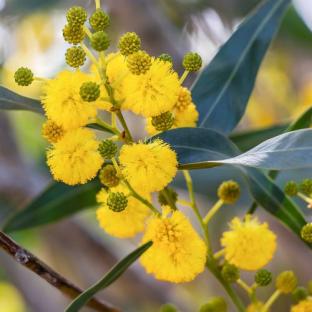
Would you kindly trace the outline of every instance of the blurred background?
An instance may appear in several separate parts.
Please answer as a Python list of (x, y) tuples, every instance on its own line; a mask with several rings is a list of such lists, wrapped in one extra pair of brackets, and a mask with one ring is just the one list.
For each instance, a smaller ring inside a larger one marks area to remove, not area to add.
[[(175, 58), (175, 68), (181, 72), (181, 60), (185, 52), (192, 50), (200, 53), (206, 65), (241, 21), (260, 1), (253, 0), (102, 0), (102, 6), (111, 14), (112, 24), (109, 30), (114, 48), (119, 36), (126, 31), (135, 31), (142, 37), (144, 49), (154, 55), (169, 53)], [(295, 0), (284, 21), (276, 39), (262, 66), (247, 112), (236, 131), (265, 128), (274, 125), (283, 125), (297, 116), (312, 104), (312, 6), (310, 0)], [(94, 8), (94, 2), (90, 0), (81, 1), (63, 0), (0, 0), (0, 83), (18, 93), (35, 98), (40, 98), (40, 83), (35, 83), (29, 88), (18, 87), (13, 80), (14, 71), (21, 66), (31, 67), (38, 77), (51, 77), (65, 66), (64, 54), (68, 46), (63, 40), (61, 31), (65, 23), (65, 12), (71, 5), (82, 5), (91, 12)], [(99, 229), (95, 219), (94, 209), (90, 209), (68, 220), (33, 230), (20, 232), (14, 235), (14, 239), (78, 286), (85, 288), (95, 282), (116, 262), (136, 246), (136, 241), (123, 241), (109, 237)], [(0, 224), (8, 216), (24, 206), (50, 183), (51, 179), (45, 164), (45, 150), (47, 146), (40, 134), (43, 117), (27, 112), (0, 112)], [(183, 312), (195, 311), (211, 296), (225, 294), (209, 273), (204, 273), (193, 282), (177, 286), (156, 281), (145, 273), (139, 265), (134, 265), (124, 276), (98, 296), (115, 304), (124, 311), (158, 311), (160, 305), (171, 301)], [(53, 288), (0, 251), (0, 312), (61, 312), (69, 301)], [(301, 285), (312, 278), (311, 264), (311, 253), (297, 238), (259, 208), (260, 219), (269, 221), (279, 238), (278, 252), (269, 267), (275, 273), (285, 269), (293, 269), (298, 273)], [(229, 178), (241, 180), (237, 172), (214, 169), (203, 173), (205, 180), (199, 179), (195, 184), (201, 192), (200, 198), (203, 211), (214, 200), (217, 187), (222, 180)], [(244, 214), (251, 201), (246, 188), (241, 199), (237, 205), (224, 210), (214, 221), (213, 235), (216, 249), (220, 235), (233, 215)], [(278, 181), (281, 185), (292, 177), (299, 179), (311, 177), (311, 172), (297, 171), (280, 174)], [(287, 311), (291, 300), (283, 298), (274, 306), (274, 311)], [(263, 298), (268, 298), (269, 288), (262, 291)], [(304, 213), (308, 214), (307, 208), (299, 201)], [(246, 274), (247, 281), (252, 281), (252, 274)], [(187, 196), (181, 186), (181, 197)], [(193, 76), (186, 83), (191, 84)], [(236, 311), (230, 306), (230, 311)]]

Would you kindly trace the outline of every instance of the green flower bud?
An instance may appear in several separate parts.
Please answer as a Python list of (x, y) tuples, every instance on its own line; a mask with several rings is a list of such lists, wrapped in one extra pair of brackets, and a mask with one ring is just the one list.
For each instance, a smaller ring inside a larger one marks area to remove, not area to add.
[(292, 292), (297, 286), (297, 278), (293, 271), (285, 271), (281, 273), (280, 273), (277, 278), (276, 281), (276, 288), (282, 293), (287, 294)]
[(309, 294), (308, 290), (304, 287), (298, 287), (293, 291), (292, 295), (292, 299), (297, 303), (301, 301), (306, 299), (309, 295)]
[(86, 82), (81, 85), (80, 90), (80, 95), (83, 100), (87, 102), (93, 102), (97, 100), (99, 98), (100, 94), (100, 87), (97, 83), (93, 82), (89, 81), (91, 82)]
[(312, 243), (312, 223), (310, 223), (306, 224), (306, 225), (302, 227), (301, 232), (301, 237), (304, 241), (308, 243)]
[(122, 36), (120, 37), (118, 45), (119, 50), (122, 55), (127, 56), (132, 54), (140, 50), (141, 48), (141, 40), (138, 35), (134, 32), (127, 32)]
[(104, 31), (110, 24), (110, 19), (109, 15), (99, 8), (92, 14), (89, 20), (89, 22), (92, 28), (96, 31)]
[(226, 312), (227, 310), (227, 305), (225, 301), (222, 297), (217, 297), (213, 298), (207, 303), (201, 306), (199, 312)]
[(201, 68), (202, 64), (202, 60), (199, 54), (190, 52), (184, 55), (182, 66), (183, 64), (184, 69), (190, 72), (194, 72), (198, 71)]
[(20, 86), (28, 86), (33, 82), (34, 78), (34, 76), (32, 72), (29, 68), (24, 67), (20, 67), (15, 73), (14, 76), (15, 82)]
[(91, 38), (91, 45), (93, 49), (100, 52), (100, 51), (104, 51), (108, 48), (110, 44), (110, 40), (106, 32), (102, 31), (97, 31), (99, 32), (94, 33)]
[(107, 207), (115, 212), (120, 212), (127, 208), (128, 200), (125, 194), (121, 192), (110, 192), (107, 199)]
[(164, 131), (168, 130), (172, 127), (174, 122), (174, 118), (172, 113), (168, 111), (157, 116), (152, 117), (152, 121), (151, 122), (154, 128), (158, 131)]
[(101, 142), (98, 148), (98, 150), (103, 158), (106, 159), (111, 159), (116, 155), (117, 149), (117, 145), (112, 141), (108, 139), (106, 139)]
[(112, 187), (116, 187), (119, 183), (120, 182), (120, 178), (118, 177), (117, 172), (114, 166), (109, 164), (100, 170), (99, 175), (99, 179), (102, 184), (110, 188)]
[(298, 192), (298, 190), (297, 183), (294, 181), (289, 181), (285, 186), (284, 190), (287, 195), (290, 196), (296, 196)]
[(270, 271), (263, 269), (262, 269), (258, 271), (257, 272), (255, 276), (255, 281), (259, 286), (263, 286), (261, 287), (267, 286), (271, 283), (272, 279), (272, 273)]
[(230, 180), (222, 183), (219, 187), (217, 193), (218, 193), (218, 197), (225, 203), (227, 204), (231, 204), (235, 203), (238, 199), (240, 195), (240, 188), (237, 182)]
[(144, 51), (138, 51), (128, 56), (127, 61), (127, 66), (130, 72), (135, 75), (139, 75), (144, 74), (150, 69), (152, 62), (152, 60), (150, 56)]
[(170, 304), (165, 304), (161, 306), (160, 311), (161, 312), (176, 312), (178, 311), (174, 305)]
[[(175, 204), (177, 202), (178, 196), (177, 192), (174, 189), (167, 187), (165, 189), (172, 200)], [(166, 197), (163, 192), (159, 192), (158, 197), (159, 204), (163, 206), (169, 205), (171, 204), (167, 201)]]
[(225, 263), (222, 268), (221, 273), (221, 274), (225, 281), (230, 282), (228, 283), (233, 283), (237, 281), (240, 277), (240, 272), (238, 268), (234, 265), (227, 263)]
[(86, 10), (83, 7), (75, 6), (69, 9), (66, 16), (68, 23), (73, 26), (81, 26), (86, 22), (87, 18), (87, 14)]
[(312, 194), (312, 179), (305, 179), (300, 183), (299, 187), (300, 191), (307, 196), (311, 196)]
[(173, 59), (171, 55), (164, 53), (160, 55), (159, 54), (158, 59), (163, 61), (166, 62), (171, 62), (169, 63), (173, 64)]
[(75, 26), (67, 24), (64, 28), (63, 31), (63, 36), (66, 42), (70, 43), (71, 44), (75, 44), (75, 45), (80, 43), (84, 40), (85, 36), (85, 31), (84, 33), (83, 27), (79, 26)]
[(86, 54), (82, 48), (80, 47), (70, 47), (72, 48), (68, 48), (65, 55), (66, 63), (70, 66), (74, 68), (78, 68), (83, 65), (86, 59)]

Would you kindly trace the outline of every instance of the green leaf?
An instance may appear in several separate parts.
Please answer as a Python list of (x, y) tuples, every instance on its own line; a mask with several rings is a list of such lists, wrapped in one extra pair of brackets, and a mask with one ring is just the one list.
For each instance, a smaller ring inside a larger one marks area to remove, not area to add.
[[(179, 162), (183, 164), (191, 163), (195, 163), (201, 159), (205, 158), (210, 160), (210, 165), (214, 167), (217, 163), (217, 158), (232, 158), (238, 155), (239, 151), (235, 145), (225, 136), (211, 129), (197, 128), (181, 128), (167, 131), (157, 136), (167, 142), (177, 153)], [(239, 169), (247, 181), (253, 198), (267, 211), (275, 216), (289, 228), (293, 230), (298, 235), (300, 235), (300, 229), (305, 224), (305, 220), (299, 209), (283, 192), (273, 181), (258, 169), (245, 167), (238, 165), (234, 166)], [(195, 171), (192, 175), (195, 180), (197, 176), (201, 177), (202, 171)], [(210, 171), (206, 171), (208, 175)]]
[(120, 277), (128, 268), (131, 265), (148, 249), (152, 246), (152, 242), (149, 241), (135, 250), (122, 260), (113, 267), (104, 277), (95, 284), (89, 288), (79, 296), (66, 308), (65, 312), (76, 312), (80, 310), (95, 294), (104, 289), (110, 285)]
[(300, 236), (300, 232), (302, 227), (307, 223), (303, 215), (297, 207), (295, 203), (287, 196), (284, 193), (274, 182), (274, 181), (265, 175), (260, 171), (256, 169), (252, 168), (244, 168), (240, 167), (241, 171), (243, 172), (246, 179), (248, 183), (250, 191), (256, 203), (263, 207), (273, 215), (276, 217), (285, 225), (298, 235)]
[(236, 133), (230, 136), (230, 138), (242, 152), (244, 152), (254, 147), (264, 141), (280, 134), (284, 132), (288, 127), (288, 125), (276, 125), (278, 126), (273, 126), (266, 128)]
[(253, 89), (258, 70), (272, 40), (277, 31), (283, 16), (291, 0), (267, 0), (258, 9), (246, 19), (223, 46), (209, 65), (204, 69), (192, 88), (192, 97), (197, 106), (200, 115), (199, 120), (199, 127), (211, 128), (219, 131), (223, 133), (230, 133), (236, 126), (243, 115), (251, 93)]
[(78, 186), (69, 186), (62, 183), (54, 183), (50, 186), (40, 195), (26, 207), (15, 214), (4, 224), (4, 232), (11, 232), (25, 229), (43, 225), (58, 221), (62, 219), (70, 216), (80, 211), (89, 207), (94, 207), (96, 204), (96, 194), (100, 188), (100, 183), (96, 180), (95, 180), (86, 184)]
[(310, 127), (312, 123), (312, 107), (310, 107), (297, 119), (287, 128), (286, 132), (293, 131)]
[[(247, 166), (264, 169), (281, 170), (303, 168), (307, 168), (312, 166), (312, 129), (307, 129), (288, 132), (263, 142), (252, 149), (242, 154), (238, 155), (238, 149), (232, 143), (219, 133), (209, 129), (199, 128), (180, 128), (174, 130), (168, 131), (158, 136), (169, 143), (178, 154), (179, 158), (179, 165), (180, 169), (198, 169), (209, 168), (226, 164)], [(226, 154), (225, 149), (233, 152)], [(234, 157), (227, 157), (227, 155), (233, 155)]]
[(235, 157), (219, 161), (217, 163), (236, 165), (240, 165), (264, 169), (281, 170), (304, 168), (312, 167), (312, 129), (305, 129), (285, 133), (263, 142), (249, 151)]
[(43, 109), (39, 100), (37, 100), (25, 97), (17, 94), (2, 86), (0, 86), (0, 110), (26, 110), (41, 114), (45, 114), (44, 113)]

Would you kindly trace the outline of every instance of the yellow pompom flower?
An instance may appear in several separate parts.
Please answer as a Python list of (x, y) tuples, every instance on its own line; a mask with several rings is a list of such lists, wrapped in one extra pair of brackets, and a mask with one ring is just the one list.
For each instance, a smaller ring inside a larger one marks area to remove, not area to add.
[[(133, 197), (128, 197), (128, 202), (127, 207), (123, 210), (119, 212), (115, 212), (108, 207), (106, 203), (108, 196), (108, 192), (103, 189), (97, 194), (97, 200), (101, 205), (99, 209), (96, 210), (97, 218), (101, 228), (109, 234), (115, 237), (122, 238), (127, 238), (132, 237), (144, 230), (145, 222), (146, 218), (150, 215), (150, 209), (139, 201)], [(126, 195), (130, 194), (128, 188), (121, 184), (116, 187), (110, 188), (110, 192), (121, 192)], [(145, 195), (141, 194), (144, 198), (150, 201), (150, 195)]]
[(142, 115), (145, 117), (151, 117), (159, 115), (164, 112), (171, 111), (177, 101), (180, 88), (180, 85), (177, 73), (172, 70), (172, 65), (168, 62), (164, 62), (158, 59), (153, 59), (150, 69), (143, 75), (137, 75), (129, 74), (124, 82), (124, 87), (123, 89), (125, 98), (122, 107), (130, 110), (137, 114)]
[(123, 145), (120, 151), (119, 159), (122, 169), (122, 173), (134, 189), (147, 193), (149, 193), (161, 190), (169, 184), (176, 175), (178, 162), (177, 161), (176, 153), (172, 150), (168, 144), (159, 139), (147, 144), (139, 143), (128, 145)]
[[(51, 119), (64, 128), (65, 130), (77, 128), (85, 125), (89, 123), (91, 119), (95, 117), (97, 113), (97, 108), (105, 109), (109, 107), (100, 99), (91, 103), (86, 102), (81, 99), (80, 93), (80, 88), (83, 83), (94, 80), (93, 76), (77, 71), (73, 72), (67, 71), (62, 71), (53, 79), (47, 81), (43, 88), (44, 94), (42, 101), (44, 109), (48, 118)], [(101, 94), (101, 98), (107, 96), (107, 92), (106, 94)], [(101, 87), (101, 91), (106, 90)]]
[(119, 53), (112, 53), (107, 56), (106, 60), (107, 64), (106, 69), (106, 74), (111, 85), (113, 86), (114, 90), (114, 95), (117, 101), (118, 100), (122, 100), (124, 97), (124, 91), (123, 93), (124, 86), (124, 82), (127, 78), (129, 73), (130, 73), (128, 67), (127, 68), (126, 58), (122, 55)]
[(260, 224), (257, 218), (251, 218), (251, 216), (246, 216), (245, 220), (243, 221), (236, 217), (231, 221), (230, 226), (231, 230), (223, 233), (221, 243), (225, 251), (225, 258), (229, 263), (233, 264), (239, 268), (245, 270), (258, 270), (267, 264), (272, 258), (276, 250), (276, 236), (268, 227), (267, 223)]
[(312, 310), (312, 300), (307, 299), (307, 300), (300, 301), (300, 302), (291, 308), (291, 312), (311, 312)]
[(177, 283), (192, 281), (193, 279), (204, 270), (206, 261), (207, 251), (206, 245), (194, 229), (189, 221), (183, 213), (179, 211), (174, 211), (170, 217), (165, 214), (161, 217), (155, 217), (150, 219), (147, 225), (145, 234), (142, 239), (142, 243), (152, 240), (154, 244), (141, 256), (140, 261), (147, 272), (155, 276), (155, 278), (160, 280)]
[(103, 159), (98, 151), (99, 142), (95, 141), (95, 135), (90, 129), (79, 128), (67, 132), (47, 153), (47, 162), (50, 169), (55, 180), (63, 182), (70, 185), (81, 184), (85, 183), (95, 177), (98, 171), (101, 167), (103, 163)]

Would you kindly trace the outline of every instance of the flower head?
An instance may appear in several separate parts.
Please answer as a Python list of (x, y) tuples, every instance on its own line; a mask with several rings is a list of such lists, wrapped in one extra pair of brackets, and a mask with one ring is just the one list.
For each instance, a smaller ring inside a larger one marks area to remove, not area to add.
[(307, 299), (307, 300), (300, 301), (299, 303), (291, 308), (291, 312), (311, 312), (312, 310), (312, 300)]
[(106, 60), (107, 60), (106, 74), (110, 83), (114, 88), (115, 94), (115, 98), (118, 100), (122, 100), (124, 97), (124, 83), (125, 79), (129, 73), (129, 71), (125, 57), (119, 53), (112, 53), (107, 56)]
[[(83, 101), (80, 96), (80, 88), (83, 83), (90, 81), (94, 77), (78, 71), (73, 72), (67, 71), (62, 71), (57, 76), (57, 77), (47, 82), (44, 88), (45, 94), (42, 100), (45, 111), (48, 118), (53, 120), (66, 130), (80, 127), (85, 125), (91, 120), (89, 119), (96, 117), (97, 109), (99, 107), (103, 108), (107, 106), (100, 100), (90, 103)], [(101, 93), (103, 94), (101, 88)]]
[(179, 211), (174, 211), (171, 216), (156, 217), (149, 220), (142, 242), (153, 241), (153, 245), (141, 256), (140, 261), (147, 272), (154, 275), (156, 279), (177, 283), (191, 281), (204, 270), (206, 259), (207, 250), (204, 242), (198, 235), (187, 218)]
[(42, 129), (42, 133), (43, 137), (47, 139), (49, 142), (50, 143), (55, 143), (61, 139), (64, 135), (64, 128), (58, 125), (53, 121), (52, 120), (48, 120), (43, 124)]
[(225, 248), (225, 257), (228, 262), (235, 265), (239, 268), (245, 270), (258, 270), (267, 264), (272, 258), (276, 249), (276, 236), (268, 227), (267, 223), (260, 224), (257, 219), (247, 216), (243, 222), (238, 218), (234, 218), (230, 223), (231, 230), (223, 233), (221, 241), (222, 246)]
[[(97, 200), (101, 205), (97, 212), (97, 218), (102, 229), (111, 235), (116, 237), (123, 238), (133, 237), (138, 233), (143, 231), (145, 223), (145, 219), (150, 215), (150, 209), (136, 199), (132, 197), (128, 197), (128, 201), (127, 206), (123, 211), (117, 212), (110, 209), (107, 204), (109, 193), (103, 189), (97, 194)], [(121, 192), (127, 195), (130, 194), (128, 190), (124, 185), (120, 184), (118, 186), (110, 189), (111, 192)], [(145, 194), (144, 197), (149, 200), (150, 196)]]
[(95, 177), (103, 162), (103, 159), (98, 151), (98, 147), (99, 143), (95, 140), (95, 134), (89, 129), (78, 128), (67, 132), (47, 153), (47, 162), (51, 170), (53, 176), (55, 180), (63, 182), (70, 185), (81, 184), (85, 183)]
[(173, 71), (170, 63), (162, 61), (158, 59), (153, 59), (150, 69), (143, 75), (136, 75), (130, 74), (124, 82), (124, 92), (125, 100), (122, 106), (124, 109), (128, 109), (137, 114), (142, 115), (145, 117), (151, 117), (159, 115), (167, 111), (171, 111), (178, 98), (180, 85), (178, 75)]
[(139, 189), (147, 193), (161, 190), (169, 184), (175, 176), (177, 171), (177, 160), (175, 152), (167, 144), (160, 140), (156, 140), (148, 144), (140, 143), (129, 145), (125, 145), (121, 148), (120, 153), (119, 160), (122, 167), (122, 172), (123, 174), (134, 189)]

